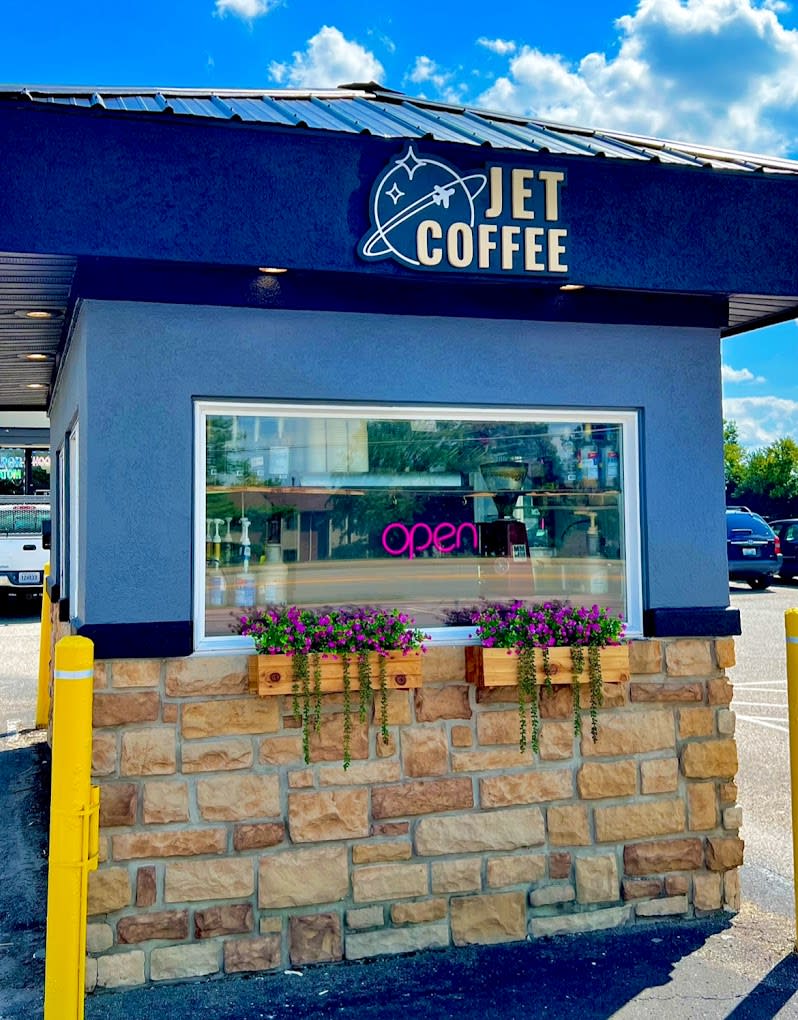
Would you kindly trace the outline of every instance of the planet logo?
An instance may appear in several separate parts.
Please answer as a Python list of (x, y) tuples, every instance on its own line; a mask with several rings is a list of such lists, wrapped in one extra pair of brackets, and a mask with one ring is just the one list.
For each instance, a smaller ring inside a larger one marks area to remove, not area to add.
[(388, 167), (376, 181), (371, 195), (371, 218), (372, 232), (361, 241), (357, 252), (365, 259), (394, 258), (407, 265), (422, 269), (426, 266), (418, 256), (418, 236), (419, 226), (428, 228), (431, 221), (439, 227), (442, 236), (455, 224), (473, 230), (476, 218), (474, 201), (487, 186), (487, 174), (477, 173), (464, 176), (443, 160), (419, 157), (410, 145), (405, 154)]

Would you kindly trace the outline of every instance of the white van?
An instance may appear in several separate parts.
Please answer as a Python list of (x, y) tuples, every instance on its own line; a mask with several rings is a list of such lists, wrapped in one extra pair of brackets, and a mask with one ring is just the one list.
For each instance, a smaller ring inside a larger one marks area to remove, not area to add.
[(12, 592), (28, 595), (41, 595), (43, 588), (43, 570), (50, 557), (49, 550), (43, 547), (42, 523), (50, 520), (50, 502), (41, 502), (35, 497), (17, 497), (0, 497), (0, 598)]

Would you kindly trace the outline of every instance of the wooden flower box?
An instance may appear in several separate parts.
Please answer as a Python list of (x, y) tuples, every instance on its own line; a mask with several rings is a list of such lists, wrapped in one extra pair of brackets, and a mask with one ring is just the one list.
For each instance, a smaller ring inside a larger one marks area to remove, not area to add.
[[(261, 696), (278, 695), (292, 695), (293, 689), (292, 656), (281, 654), (251, 656), (248, 661), (250, 691)], [(412, 651), (404, 654), (399, 650), (385, 656), (387, 688), (401, 690), (421, 687), (422, 682), (421, 651)], [(342, 692), (344, 688), (343, 679), (343, 659), (333, 655), (320, 659), (322, 693)], [(380, 656), (376, 653), (369, 653), (372, 688), (377, 691), (380, 685)], [(357, 656), (349, 655), (350, 690), (359, 691)], [(312, 656), (309, 663), (310, 673), (310, 687), (314, 686), (314, 664)]]
[[(466, 651), (466, 680), (481, 688), (517, 685), (518, 653), (514, 649), (467, 646)], [(602, 647), (599, 652), (603, 682), (618, 682), (630, 679), (628, 645)], [(573, 680), (571, 648), (562, 646), (549, 648), (551, 679), (553, 684), (571, 684)], [(543, 652), (535, 649), (536, 684), (544, 684), (546, 679), (543, 667)], [(579, 683), (588, 683), (590, 678), (588, 668), (588, 650), (584, 648), (584, 668), (577, 678)]]

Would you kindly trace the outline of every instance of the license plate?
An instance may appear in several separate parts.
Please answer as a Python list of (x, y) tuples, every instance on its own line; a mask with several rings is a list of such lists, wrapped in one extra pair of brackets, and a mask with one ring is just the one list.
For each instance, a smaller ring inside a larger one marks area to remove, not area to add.
[(757, 547), (742, 547), (742, 553), (744, 557), (756, 557), (758, 553)]
[(23, 584), (37, 584), (41, 582), (41, 576), (39, 572), (20, 572), (18, 576), (18, 583)]

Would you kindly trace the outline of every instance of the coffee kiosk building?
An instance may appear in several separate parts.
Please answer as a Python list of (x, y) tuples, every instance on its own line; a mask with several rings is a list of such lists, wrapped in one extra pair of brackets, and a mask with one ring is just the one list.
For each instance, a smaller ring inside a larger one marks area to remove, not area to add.
[[(0, 407), (50, 410), (54, 521), (51, 588), (58, 633), (81, 633), (96, 642), (94, 771), (101, 789), (101, 865), (90, 882), (89, 981), (100, 988), (578, 931), (738, 908), (741, 854), (730, 680), (738, 615), (728, 608), (720, 371), (722, 336), (797, 315), (798, 163), (549, 124), (412, 99), (368, 84), (323, 92), (230, 92), (5, 88), (0, 94)], [(350, 768), (342, 768), (343, 695), (324, 694), (307, 764), (290, 695), (261, 694), (247, 676), (252, 641), (233, 632), (242, 611), (268, 604), (400, 608), (428, 634), (419, 687), (386, 692), (387, 732), (352, 719)], [(628, 666), (606, 677), (596, 739), (574, 736), (569, 677), (541, 697), (540, 753), (520, 753), (518, 693), (466, 668), (473, 605), (515, 599), (605, 606), (627, 620)]]

